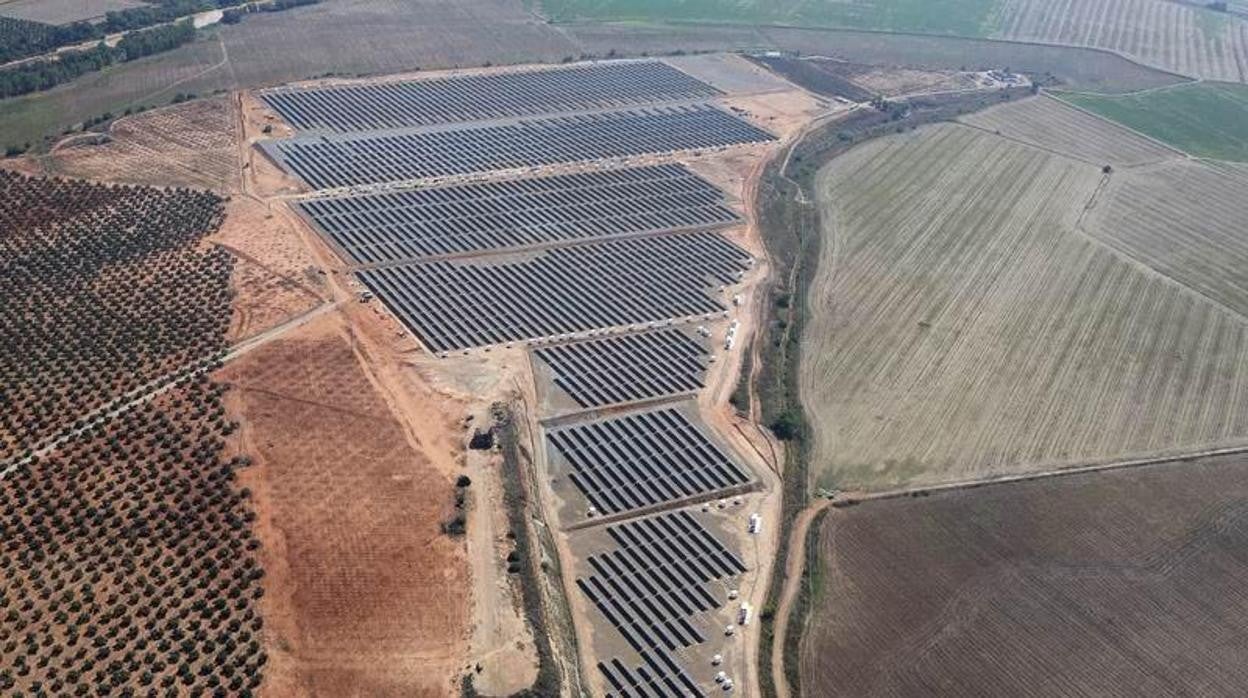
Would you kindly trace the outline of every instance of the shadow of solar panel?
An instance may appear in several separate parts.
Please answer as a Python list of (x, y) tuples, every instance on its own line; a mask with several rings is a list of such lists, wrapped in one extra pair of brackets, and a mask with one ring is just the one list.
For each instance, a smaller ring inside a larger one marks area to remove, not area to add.
[(750, 477), (678, 409), (668, 408), (551, 429), (547, 434), (548, 442), (568, 464), (570, 479), (594, 509), (603, 514), (614, 514), (674, 502), (746, 484)]
[(360, 271), (357, 276), (431, 350), (438, 352), (714, 313), (726, 310), (722, 304), (707, 294), (711, 285), (732, 283), (749, 264), (749, 254), (714, 232), (625, 239), (545, 250), (526, 260), (484, 264), (448, 260), (419, 262)]
[(722, 92), (665, 63), (654, 61), (620, 61), (546, 69), (428, 78), (398, 82), (278, 89), (262, 92), (260, 97), (296, 129), (341, 132), (391, 129), (428, 125), (487, 120), (557, 112), (618, 107), (681, 100), (707, 99), (719, 96)]
[(539, 166), (775, 140), (774, 136), (733, 115), (709, 105), (689, 105), (571, 115), (449, 129), (425, 129), (265, 141), (260, 146), (281, 165), (317, 189), (417, 180)]
[(552, 368), (555, 383), (582, 407), (590, 408), (667, 396), (695, 391), (702, 387), (706, 369), (708, 353), (703, 345), (677, 329), (666, 329), (661, 331), (605, 338), (541, 348), (535, 351), (536, 356)]
[(321, 232), (358, 264), (375, 264), (482, 251), (525, 248), (546, 243), (589, 240), (652, 232), (715, 228), (739, 221), (738, 216), (724, 205), (724, 193), (680, 164), (661, 165), (342, 197), (305, 200), (297, 204)]
[(712, 594), (706, 583), (729, 578), (744, 572), (746, 566), (687, 511), (675, 512), (609, 526), (607, 530), (618, 547), (587, 558), (594, 574), (577, 579), (577, 585), (642, 659), (642, 665), (631, 670), (617, 657), (598, 665), (609, 685), (621, 696), (646, 695), (705, 695), (686, 670), (674, 661), (672, 653), (706, 640), (689, 620), (723, 605), (724, 601)]

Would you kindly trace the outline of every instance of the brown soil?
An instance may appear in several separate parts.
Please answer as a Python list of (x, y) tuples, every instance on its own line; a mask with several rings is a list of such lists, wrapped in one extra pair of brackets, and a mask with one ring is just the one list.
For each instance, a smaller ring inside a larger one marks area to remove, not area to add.
[(238, 116), (233, 99), (225, 95), (180, 104), (118, 119), (110, 127), (107, 135), (74, 136), (64, 140), (42, 159), (50, 173), (97, 180), (161, 186), (184, 186), (210, 189), (220, 192), (235, 192), (240, 186), (237, 144), (239, 139)]
[[(449, 696), (465, 650), (468, 602), (468, 569), (462, 542), (440, 533), (439, 524), (453, 514), (453, 479), (444, 469), (446, 458), (455, 458), (455, 441), (423, 442), (387, 401), (351, 333), (339, 316), (333, 313), (228, 365), (220, 375), (235, 386), (229, 397), (242, 422), (241, 449), (256, 461), (243, 478), (256, 494), (257, 522), (268, 570), (265, 615), (269, 618), (271, 663), (265, 688), (270, 695), (379, 696)], [(427, 429), (438, 428), (444, 421), (426, 413)]]
[(232, 342), (247, 338), (278, 325), (293, 316), (311, 309), (331, 295), (328, 284), (315, 259), (304, 244), (295, 228), (297, 224), (289, 216), (272, 212), (272, 206), (245, 196), (238, 196), (227, 202), (224, 226), (209, 240), (233, 253), (237, 259), (231, 281), (236, 294), (229, 337)]
[(1248, 570), (1243, 550), (1248, 542), (1248, 470), (1242, 455), (1045, 479), (861, 504), (829, 512), (820, 534), (821, 588), (801, 650), (801, 681), (804, 695), (890, 696), (929, 693), (938, 685), (942, 694), (1036, 696), (1067, 694), (1110, 696), (1167, 695), (1239, 696), (1248, 679), (1241, 638), (1248, 629), (1248, 597), (1241, 582)]

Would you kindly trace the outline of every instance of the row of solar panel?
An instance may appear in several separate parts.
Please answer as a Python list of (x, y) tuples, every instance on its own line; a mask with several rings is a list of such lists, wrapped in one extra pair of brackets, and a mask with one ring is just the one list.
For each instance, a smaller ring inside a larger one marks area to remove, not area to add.
[(678, 409), (667, 408), (556, 428), (546, 432), (550, 445), (569, 465), (569, 478), (596, 511), (606, 514), (615, 514), (678, 501), (745, 484), (750, 480), (749, 476)]
[(617, 545), (616, 549), (587, 558), (595, 573), (577, 580), (578, 587), (617, 630), (644, 662), (633, 672), (617, 657), (598, 664), (610, 686), (622, 696), (703, 695), (686, 671), (672, 659), (671, 653), (706, 641), (691, 621), (723, 604), (706, 586), (713, 580), (727, 580), (746, 571), (746, 566), (686, 510), (609, 526), (607, 530)]
[(682, 166), (668, 165), (465, 185), (460, 186), (310, 200), (297, 204), (316, 226), (357, 264), (383, 263), (462, 253), (518, 248), (545, 243), (583, 240), (622, 235), (716, 227), (736, 222), (739, 217), (724, 205), (723, 192)]
[(704, 346), (678, 329), (670, 328), (654, 332), (602, 338), (541, 348), (535, 351), (536, 356), (551, 368), (554, 383), (568, 394), (580, 407), (592, 408), (690, 392), (702, 388), (708, 355)]
[(399, 82), (278, 89), (262, 93), (263, 100), (297, 129), (342, 132), (391, 129), (424, 125), (476, 121), (538, 114), (717, 97), (720, 91), (667, 64), (655, 61), (621, 61), (545, 69), (420, 79)]
[(414, 263), (359, 271), (358, 276), (429, 349), (439, 352), (600, 330), (606, 328), (726, 312), (726, 308), (707, 292), (716, 279), (721, 285), (735, 281), (748, 265), (749, 253), (714, 233), (693, 233), (685, 235), (624, 239), (546, 250), (526, 260), (484, 264), (446, 260)]
[(302, 137), (261, 143), (271, 157), (316, 189), (418, 180), (512, 169), (714, 147), (774, 140), (772, 135), (732, 115), (708, 105), (686, 106), (618, 111), (522, 120), (502, 125), (475, 126), (441, 130), (418, 130), (323, 137)]

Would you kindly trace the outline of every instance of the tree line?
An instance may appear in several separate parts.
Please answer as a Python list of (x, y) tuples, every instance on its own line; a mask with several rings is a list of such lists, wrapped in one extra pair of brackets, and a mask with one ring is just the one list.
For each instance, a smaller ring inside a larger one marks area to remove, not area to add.
[[(197, 33), (190, 18), (178, 22), (150, 28), (125, 32), (115, 47), (107, 46), (103, 41), (88, 49), (66, 52), (53, 59), (28, 62), (0, 71), (0, 98), (8, 98), (45, 90), (75, 79), (80, 76), (106, 67), (177, 48), (194, 40)], [(320, 0), (274, 0), (270, 2), (246, 4), (245, 9), (227, 9), (223, 21), (236, 24), (248, 10), (271, 12), (316, 3)], [(176, 0), (183, 9), (197, 4), (226, 4), (227, 0)], [(109, 15), (132, 12), (126, 10)], [(148, 8), (133, 8), (144, 11)]]

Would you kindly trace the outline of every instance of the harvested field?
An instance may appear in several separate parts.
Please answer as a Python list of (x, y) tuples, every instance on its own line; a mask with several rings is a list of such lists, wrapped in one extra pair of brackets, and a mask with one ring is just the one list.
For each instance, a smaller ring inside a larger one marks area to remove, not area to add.
[(0, 171), (0, 303), (0, 377), (6, 408), (0, 411), (0, 461), (43, 446), (82, 417), (158, 380), (216, 358), (224, 348), (224, 332), (230, 318), (228, 285), (234, 259), (223, 250), (204, 250), (199, 244), (221, 224), (221, 201), (211, 194), (92, 184), (77, 181), (40, 179)]
[(1198, 157), (1244, 162), (1248, 162), (1248, 86), (1199, 83), (1139, 94), (1114, 97), (1078, 94), (1062, 94), (1060, 98)]
[(1182, 160), (1156, 168), (1117, 174), (1084, 221), (1081, 229), (1117, 251), (1148, 266), (1211, 299), (1243, 317), (1248, 317), (1248, 239), (1244, 234), (1244, 221), (1248, 219), (1244, 194), (1248, 189), (1248, 172), (1234, 168)]
[(1248, 63), (1248, 22), (1236, 17), (1166, 0), (1072, 0), (1058, 8), (1049, 0), (1005, 0), (996, 18), (997, 36), (1009, 39), (1101, 48), (1119, 52), (1149, 65), (1192, 77), (1242, 83)]
[(873, 32), (833, 31), (770, 28), (761, 31), (766, 45), (853, 62), (886, 66), (969, 71), (1008, 68), (1012, 71), (1055, 76), (1063, 84), (1074, 89), (1112, 93), (1133, 91), (1182, 82), (1182, 78), (1142, 66), (1106, 51), (967, 38), (881, 34)]
[(1066, 477), (864, 504), (829, 512), (822, 528), (818, 598), (801, 645), (801, 678), (804, 695), (871, 697), (927, 694), (937, 685), (943, 695), (1080, 696), (1240, 695), (1248, 680), (1240, 638), (1248, 631), (1248, 596), (1242, 583), (1248, 571), (1248, 460), (1236, 456)]
[(51, 172), (98, 180), (161, 186), (185, 186), (231, 192), (240, 190), (239, 140), (237, 106), (231, 97), (222, 95), (163, 108), (124, 118), (113, 123), (103, 142), (91, 137), (69, 142), (55, 149), (47, 158), (47, 168)]
[(60, 25), (78, 21), (102, 18), (107, 12), (146, 6), (141, 0), (0, 0), (0, 16), (11, 17), (50, 24)]
[(1133, 166), (1181, 157), (1179, 153), (1106, 121), (1071, 108), (1056, 99), (1042, 96), (993, 107), (961, 118), (964, 123), (1042, 148), (1056, 151), (1066, 156), (1096, 165)]
[(977, 89), (980, 85), (974, 74), (955, 71), (936, 71), (901, 68), (887, 68), (851, 63), (844, 64), (847, 75), (854, 83), (874, 94), (886, 97), (927, 94)]
[(838, 158), (819, 175), (819, 193), (825, 228), (818, 271), (807, 302), (816, 309), (804, 333), (800, 376), (806, 413), (816, 416), (813, 462), (819, 464), (818, 481), (825, 486), (872, 489), (925, 484), (1233, 441), (1248, 436), (1248, 408), (1241, 396), (1248, 385), (1248, 333), (1238, 318), (1075, 233), (1078, 218), (1101, 184), (1100, 169), (961, 126), (941, 125), (865, 144)]
[(256, 461), (243, 482), (255, 491), (260, 539), (266, 543), (266, 569), (270, 569), (265, 611), (272, 619), (268, 650), (273, 659), (267, 690), (275, 695), (439, 696), (448, 694), (465, 646), (470, 605), (468, 574), (461, 543), (439, 532), (439, 523), (454, 510), (452, 477), (434, 467), (423, 450), (436, 444), (418, 444), (380, 394), (338, 324), (327, 317), (230, 363), (220, 375), (232, 383), (242, 422), (241, 445)]

